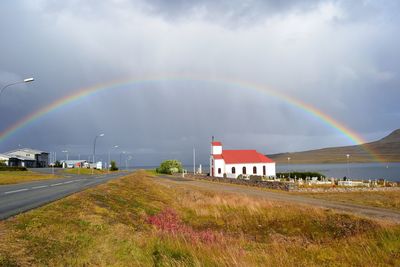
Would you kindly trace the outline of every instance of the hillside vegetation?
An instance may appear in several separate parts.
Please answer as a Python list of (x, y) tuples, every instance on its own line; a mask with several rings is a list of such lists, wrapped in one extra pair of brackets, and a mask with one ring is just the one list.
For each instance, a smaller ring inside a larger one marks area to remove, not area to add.
[[(387, 136), (377, 141), (368, 143), (361, 145), (338, 147), (326, 148), (314, 150), (300, 152), (273, 154), (267, 156), (269, 157), (278, 163), (286, 163), (288, 162), (287, 158), (290, 157), (290, 163), (346, 163), (347, 159), (346, 155), (350, 154), (350, 162), (356, 163), (371, 162), (376, 162), (377, 158), (382, 161), (387, 162), (400, 162), (400, 129), (397, 129)], [(370, 151), (372, 151), (374, 155), (371, 155)]]
[(145, 172), (139, 172), (71, 196), (0, 223), (0, 265), (20, 266), (103, 266), (107, 265), (120, 266), (321, 266), (332, 265), (365, 266), (400, 265), (400, 226), (393, 225), (337, 213), (329, 210), (262, 200), (234, 194), (225, 194), (179, 188), (169, 188), (159, 184)]

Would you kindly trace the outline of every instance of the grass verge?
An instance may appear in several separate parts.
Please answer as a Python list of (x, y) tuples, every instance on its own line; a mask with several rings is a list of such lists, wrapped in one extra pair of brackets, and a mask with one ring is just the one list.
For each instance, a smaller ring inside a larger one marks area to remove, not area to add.
[(93, 174), (97, 175), (102, 174), (107, 174), (108, 170), (89, 169), (87, 168), (69, 168), (71, 169), (66, 169), (65, 168), (64, 173), (70, 174), (81, 175), (89, 175)]
[(60, 178), (58, 176), (50, 174), (31, 172), (33, 171), (1, 171), (0, 174), (0, 185), (14, 184), (27, 182), (40, 180), (44, 180)]
[(386, 208), (400, 211), (400, 191), (366, 191), (364, 192), (336, 192), (332, 193), (328, 192), (314, 193), (297, 193), (300, 195), (306, 196), (319, 199), (329, 200), (342, 202), (382, 208)]
[(180, 188), (170, 188), (157, 184), (146, 172), (142, 171), (108, 183), (73, 195), (45, 206), (20, 215), (0, 223), (0, 265), (91, 266), (249, 266), (316, 266), (339, 265), (364, 266), (400, 265), (400, 226), (364, 219), (327, 210), (268, 201), (232, 194), (226, 194)]

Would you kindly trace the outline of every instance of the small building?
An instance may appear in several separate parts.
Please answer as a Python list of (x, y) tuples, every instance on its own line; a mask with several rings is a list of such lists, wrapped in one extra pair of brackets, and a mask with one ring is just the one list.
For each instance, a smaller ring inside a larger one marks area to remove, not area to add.
[(9, 156), (4, 154), (0, 154), (0, 163), (5, 165), (8, 166), (20, 166), (20, 159), (19, 159), (16, 157)]
[(20, 166), (24, 167), (33, 168), (47, 167), (49, 164), (49, 153), (43, 151), (27, 148), (21, 148), (23, 149), (18, 149), (10, 151), (3, 153), (3, 155), (9, 158), (8, 161), (8, 166)]
[(246, 177), (251, 176), (276, 177), (275, 163), (269, 158), (255, 150), (222, 150), (222, 143), (217, 141), (211, 143), (210, 172), (210, 176), (219, 177), (236, 178), (240, 175)]
[(65, 160), (60, 162), (63, 168), (87, 168), (88, 164), (87, 160)]
[[(90, 163), (89, 166), (89, 168), (101, 170), (103, 169), (103, 162), (100, 161), (95, 163)], [(106, 166), (105, 169), (107, 169)]]

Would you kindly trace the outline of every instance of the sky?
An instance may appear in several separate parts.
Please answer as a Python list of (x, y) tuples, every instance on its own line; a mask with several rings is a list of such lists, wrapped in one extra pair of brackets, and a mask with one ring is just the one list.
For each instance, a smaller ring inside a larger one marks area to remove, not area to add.
[[(175, 158), (189, 165), (192, 161), (192, 150), (196, 149), (197, 163), (208, 164), (211, 135), (228, 149), (256, 149), (265, 154), (297, 151), (334, 146), (351, 145), (355, 143), (339, 131), (301, 109), (266, 91), (255, 90), (254, 85), (286, 95), (311, 105), (357, 133), (367, 141), (376, 140), (400, 127), (399, 85), (400, 57), (400, 1), (292, 0), (288, 1), (252, 0), (191, 1), (187, 0), (115, 0), (105, 1), (83, 0), (58, 1), (52, 0), (0, 1), (0, 86), (34, 76), (35, 82), (8, 87), (0, 97), (0, 131), (4, 131), (16, 122), (57, 100), (88, 87), (125, 79), (135, 80), (148, 79), (147, 82), (128, 83), (81, 98), (44, 115), (0, 141), (0, 153), (21, 146), (29, 147), (57, 153), (59, 160), (67, 156), (61, 151), (68, 151), (69, 158), (86, 157), (92, 154), (94, 137), (102, 132), (105, 136), (97, 139), (96, 156), (105, 162), (109, 149), (113, 158), (132, 156), (131, 166), (156, 165), (162, 160)], [(251, 86), (241, 87), (234, 81), (242, 81)], [(119, 145), (119, 149), (110, 149), (115, 145)], [(212, 79), (226, 81), (216, 83)]]

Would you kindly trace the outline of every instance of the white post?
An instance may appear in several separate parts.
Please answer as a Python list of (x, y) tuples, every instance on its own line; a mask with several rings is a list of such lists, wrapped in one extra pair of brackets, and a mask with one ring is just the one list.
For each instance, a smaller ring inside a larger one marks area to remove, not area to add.
[(196, 174), (196, 170), (195, 157), (195, 148), (193, 148), (193, 174), (195, 175)]
[(110, 171), (110, 164), (111, 166), (110, 161), (110, 150), (109, 148), (108, 155), (108, 162), (107, 166), (108, 174)]
[(52, 153), (52, 160), (53, 158), (52, 162), (53, 160), (52, 169), (52, 173), (54, 176), (54, 172), (55, 158), (55, 152)]

